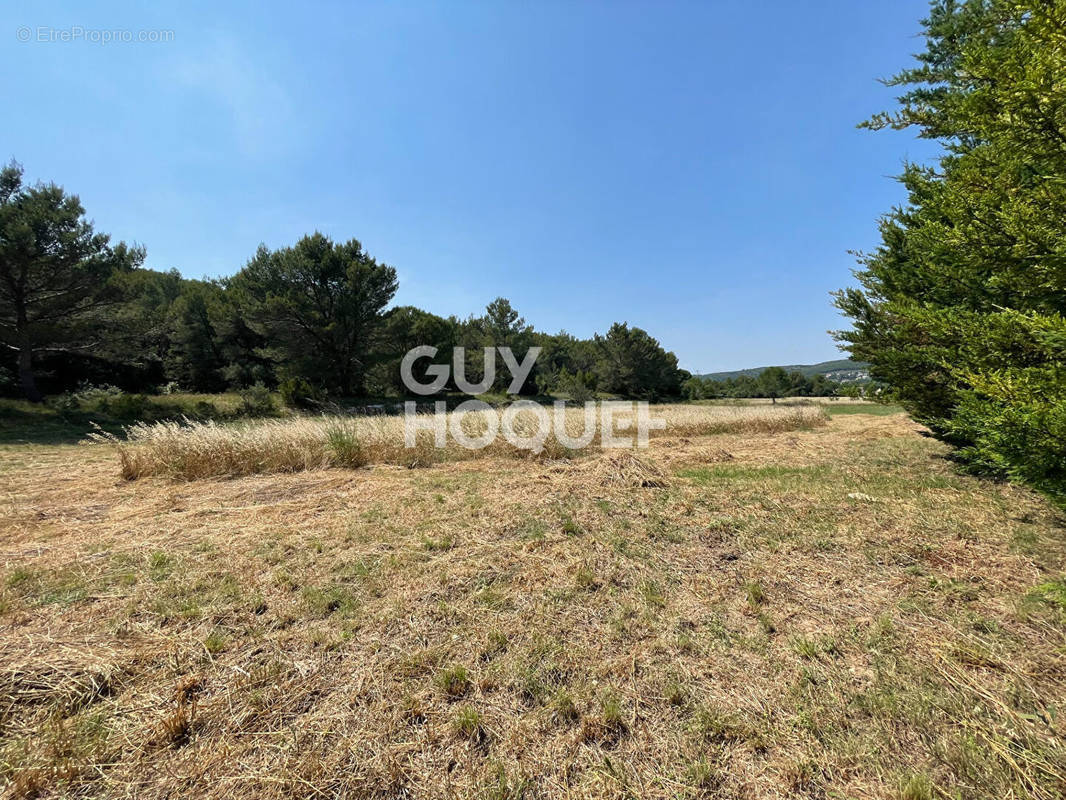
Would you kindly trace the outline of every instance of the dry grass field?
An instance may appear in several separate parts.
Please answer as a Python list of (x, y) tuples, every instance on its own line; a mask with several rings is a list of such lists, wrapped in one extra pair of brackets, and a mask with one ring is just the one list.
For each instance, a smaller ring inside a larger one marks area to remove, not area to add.
[(385, 463), (351, 469), (320, 458), (293, 472), (200, 478), (179, 471), (126, 480), (110, 446), (0, 444), (0, 780), (10, 797), (371, 798), (601, 798), (1057, 798), (1066, 794), (1066, 522), (1043, 499), (1021, 488), (960, 476), (944, 458), (945, 449), (902, 415), (842, 414), (825, 419), (820, 424), (665, 431), (643, 452), (593, 450), (572, 458), (519, 459), (497, 452), (415, 468)]
[[(109, 434), (93, 434), (91, 440), (115, 447), (126, 479), (159, 474), (183, 480), (382, 464), (416, 467), (451, 461), (499, 456), (565, 458), (601, 449), (603, 431), (634, 444), (638, 435), (638, 410), (634, 403), (620, 402), (613, 413), (605, 417), (603, 404), (560, 408), (558, 423), (553, 409), (546, 409), (543, 421), (529, 410), (518, 410), (509, 426), (516, 436), (529, 440), (527, 448), (514, 445), (502, 433), (506, 412), (499, 409), (419, 415), (422, 420), (440, 419), (444, 427), (439, 444), (431, 430), (414, 431), (414, 446), (407, 447), (404, 415), (388, 415), (358, 417), (312, 416), (280, 420), (257, 420), (234, 424), (171, 422), (131, 425), (122, 439)], [(725, 433), (768, 433), (826, 424), (826, 414), (816, 407), (770, 408), (700, 406), (676, 403), (647, 409), (647, 416), (660, 424), (645, 435), (700, 436)], [(452, 432), (458, 428), (471, 441), (488, 434), (486, 446), (468, 447), (457, 441)], [(556, 437), (557, 428), (568, 440)]]

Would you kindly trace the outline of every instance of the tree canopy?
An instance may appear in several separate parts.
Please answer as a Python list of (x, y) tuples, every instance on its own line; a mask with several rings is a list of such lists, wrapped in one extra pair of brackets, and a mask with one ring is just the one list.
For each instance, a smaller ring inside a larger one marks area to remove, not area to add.
[[(407, 394), (400, 378), (400, 361), (411, 348), (425, 344), (438, 348), (437, 364), (451, 363), (453, 347), (466, 347), (466, 379), (478, 383), (484, 370), (483, 347), (508, 347), (519, 364), (535, 346), (541, 351), (519, 394), (556, 393), (585, 400), (600, 392), (615, 396), (649, 398), (677, 396), (687, 374), (677, 368), (677, 358), (643, 330), (621, 323), (591, 339), (535, 331), (506, 297), (494, 298), (480, 315), (443, 317), (412, 306), (389, 307), (398, 288), (397, 270), (372, 258), (356, 239), (338, 243), (318, 231), (276, 251), (261, 246), (237, 274), (222, 280), (186, 280), (176, 271), (143, 269), (144, 249), (112, 244), (87, 221), (77, 197), (52, 184), (25, 187), (21, 167), (12, 163), (0, 173), (0, 345), (0, 392), (19, 392), (36, 401), (42, 396), (39, 379), (48, 393), (76, 389), (81, 383), (112, 384), (128, 391), (149, 391), (168, 386), (196, 392), (215, 392), (264, 384), (302, 405), (324, 399)], [(501, 393), (511, 390), (511, 374), (499, 355), (491, 391)], [(431, 365), (421, 360), (415, 366), (416, 377)], [(454, 376), (443, 391), (459, 391)]]
[(105, 306), (113, 305), (123, 296), (117, 276), (142, 264), (144, 250), (121, 243), (112, 246), (107, 235), (94, 231), (78, 198), (54, 184), (24, 185), (22, 166), (14, 162), (0, 170), (0, 343), (17, 354), (17, 368), (20, 385), (27, 398), (39, 400), (41, 396), (35, 376), (34, 360), (39, 353), (103, 347), (108, 323), (115, 318), (100, 313)]
[(294, 246), (272, 252), (262, 245), (247, 266), (227, 283), (242, 306), (252, 328), (263, 337), (266, 347), (285, 374), (308, 378), (344, 395), (364, 395), (372, 348), (382, 327), (383, 312), (397, 290), (396, 270), (373, 259), (356, 239), (340, 244), (317, 232), (298, 241)]
[(881, 246), (861, 257), (860, 286), (837, 293), (837, 305), (853, 322), (853, 328), (837, 334), (854, 357), (872, 362), (872, 376), (890, 383), (905, 406), (937, 435), (958, 446), (957, 457), (976, 471), (1021, 478), (1066, 500), (1066, 319), (1066, 45), (1066, 5), (1035, 0), (942, 0), (932, 4), (926, 27), (926, 47), (916, 67), (902, 71), (888, 83), (905, 88), (898, 111), (877, 115), (865, 124), (869, 129), (911, 128), (944, 146), (937, 166), (907, 164), (901, 177), (909, 202), (881, 219)]

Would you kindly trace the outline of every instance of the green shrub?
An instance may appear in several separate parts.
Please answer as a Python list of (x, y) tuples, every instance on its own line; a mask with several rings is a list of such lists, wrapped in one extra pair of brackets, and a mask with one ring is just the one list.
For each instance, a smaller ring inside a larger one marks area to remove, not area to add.
[(440, 670), (434, 680), (438, 688), (447, 698), (452, 700), (462, 697), (471, 690), (471, 681), (467, 670), (462, 664)]
[(361, 445), (353, 428), (343, 426), (338, 424), (327, 429), (326, 434), (327, 446), (330, 453), (330, 461), (332, 466), (345, 467), (357, 467), (365, 465), (368, 461), (367, 455)]
[(255, 417), (274, 416), (277, 412), (274, 398), (269, 389), (261, 382), (240, 391), (241, 403), (241, 412), (242, 416)]
[(97, 405), (97, 409), (102, 412), (121, 419), (132, 420), (150, 420), (155, 417), (153, 405), (149, 398), (141, 394), (121, 394), (115, 397), (101, 400)]
[(207, 420), (218, 419), (223, 416), (219, 409), (211, 402), (203, 400), (199, 400), (194, 404), (191, 415), (200, 420)]
[(279, 385), (279, 391), (283, 402), (287, 407), (304, 409), (316, 407), (319, 397), (313, 386), (306, 379), (293, 377), (285, 380)]

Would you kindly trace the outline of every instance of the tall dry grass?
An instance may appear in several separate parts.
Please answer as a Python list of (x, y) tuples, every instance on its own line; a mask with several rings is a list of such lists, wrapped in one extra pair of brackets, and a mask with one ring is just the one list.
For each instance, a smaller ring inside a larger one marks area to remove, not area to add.
[[(474, 450), (462, 446), (452, 434), (454, 424), (472, 439), (483, 435), (494, 422), (498, 429), (504, 410), (490, 410), (444, 415), (448, 433), (440, 447), (432, 430), (418, 430), (412, 447), (405, 445), (405, 422), (402, 416), (351, 417), (329, 416), (223, 424), (191, 421), (133, 425), (126, 429), (124, 438), (98, 433), (89, 438), (93, 443), (113, 446), (119, 454), (122, 474), (127, 480), (157, 474), (185, 480), (212, 477), (304, 471), (332, 467), (356, 467), (372, 464), (424, 466), (437, 462), (499, 456), (560, 458), (603, 448), (602, 406), (566, 408), (563, 418), (565, 435), (577, 439), (591, 427), (595, 434), (578, 446), (568, 446), (551, 431), (535, 451), (510, 444), (500, 433), (486, 446)], [(648, 431), (650, 436), (695, 436), (725, 433), (770, 433), (826, 424), (826, 413), (815, 407), (716, 407), (678, 404), (650, 407), (650, 417), (665, 421), (665, 427)], [(636, 413), (614, 411), (613, 435), (635, 441)], [(541, 424), (534, 413), (522, 411), (513, 419), (513, 429), (519, 436), (534, 437)], [(553, 425), (556, 417), (548, 412)]]

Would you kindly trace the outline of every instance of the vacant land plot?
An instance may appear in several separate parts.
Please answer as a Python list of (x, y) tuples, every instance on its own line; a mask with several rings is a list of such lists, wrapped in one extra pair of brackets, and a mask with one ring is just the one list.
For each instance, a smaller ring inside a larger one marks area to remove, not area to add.
[(361, 797), (1060, 797), (1066, 789), (1066, 544), (1062, 517), (1029, 491), (957, 475), (939, 446), (902, 415), (843, 414), (804, 430), (658, 436), (643, 452), (594, 452), (564, 461), (493, 456), (411, 469), (392, 465), (180, 481), (162, 476), (123, 481), (116, 454), (104, 446), (3, 445), (0, 466), (0, 626), (0, 778), (14, 796)]

